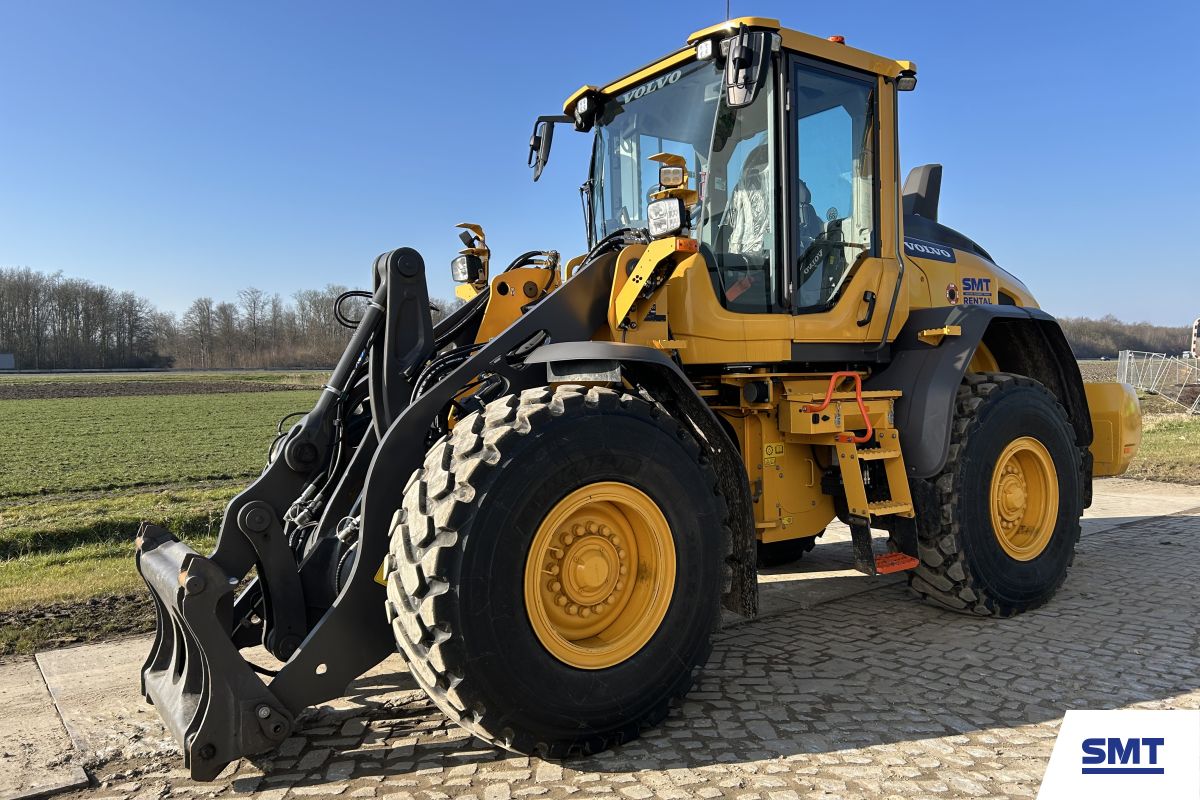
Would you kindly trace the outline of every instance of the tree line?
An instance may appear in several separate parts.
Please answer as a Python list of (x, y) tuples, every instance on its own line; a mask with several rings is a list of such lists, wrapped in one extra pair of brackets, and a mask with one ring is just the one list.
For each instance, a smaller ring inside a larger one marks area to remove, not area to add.
[(1097, 319), (1082, 317), (1059, 318), (1063, 331), (1077, 358), (1116, 357), (1120, 350), (1137, 350), (1178, 356), (1182, 352), (1191, 349), (1191, 325), (1171, 326), (1159, 326), (1143, 322), (1135, 323), (1125, 323), (1110, 315)]
[[(239, 290), (235, 301), (219, 301), (207, 296), (195, 299), (181, 316), (158, 310), (148, 300), (128, 291), (122, 292), (84, 280), (22, 268), (0, 269), (0, 353), (13, 353), (17, 369), (226, 368), (325, 368), (337, 362), (352, 332), (336, 320), (334, 305), (348, 289), (332, 283), (323, 288), (297, 291), (289, 297), (255, 288)], [(341, 304), (342, 313), (351, 320), (360, 315), (366, 301), (352, 296)], [(432, 303), (435, 322), (453, 308), (454, 304), (434, 299)]]

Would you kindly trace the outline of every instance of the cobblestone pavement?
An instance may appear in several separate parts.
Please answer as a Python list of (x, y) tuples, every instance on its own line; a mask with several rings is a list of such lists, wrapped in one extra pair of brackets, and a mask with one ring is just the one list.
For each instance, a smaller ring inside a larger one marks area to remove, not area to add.
[(266, 799), (311, 796), (423, 798), (591, 797), (613, 793), (622, 798), (741, 798), (1034, 797), (1065, 708), (1200, 708), (1200, 647), (1196, 621), (1200, 612), (1200, 515), (1193, 513), (1133, 521), (1111, 530), (1084, 535), (1071, 576), (1057, 598), (1043, 609), (1007, 621), (981, 620), (941, 611), (912, 598), (900, 585), (891, 585), (802, 611), (796, 609), (722, 630), (702, 682), (665, 724), (623, 748), (583, 760), (555, 763), (496, 752), (449, 725), (418, 691), (393, 694), (386, 704), (369, 701), (358, 711), (316, 710), (271, 759), (233, 764), (216, 784), (191, 784), (174, 754), (101, 764), (92, 770), (100, 785), (79, 797), (228, 796), (253, 792)]

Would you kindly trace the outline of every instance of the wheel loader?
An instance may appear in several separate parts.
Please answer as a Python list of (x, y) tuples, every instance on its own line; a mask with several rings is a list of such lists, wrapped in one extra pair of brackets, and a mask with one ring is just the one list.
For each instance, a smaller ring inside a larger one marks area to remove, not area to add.
[(528, 154), (535, 181), (547, 165), (556, 128), (591, 135), (592, 155), (581, 195), (588, 250), (564, 263), (550, 248), (495, 262), (481, 225), (462, 224), (462, 253), (450, 264), (462, 305), (433, 325), (423, 258), (409, 247), (379, 255), (350, 342), (313, 408), (275, 442), (262, 475), (229, 503), (214, 552), (201, 555), (158, 526), (142, 524), (135, 554), (158, 611), (156, 635), (141, 685), (177, 740), (192, 777), (209, 781), (234, 759), (269, 751), (289, 735), (301, 709), (341, 696), (350, 682), (397, 650), (438, 709), (476, 736), (503, 749), (553, 758), (592, 753), (633, 739), (688, 691), (709, 655), (722, 607), (750, 618), (757, 613), (757, 565), (797, 558), (837, 519), (850, 528), (854, 566), (868, 575), (903, 571), (916, 594), (961, 613), (1004, 618), (1045, 604), (1065, 580), (1096, 476), (1121, 474), (1138, 449), (1141, 431), (1136, 395), (1123, 384), (1085, 384), (1057, 321), (977, 243), (939, 221), (940, 165), (918, 166), (901, 184), (897, 124), (899, 97), (917, 86), (916, 66), (746, 16), (697, 31), (677, 51), (604, 86), (584, 86), (567, 98), (562, 113), (537, 118)]

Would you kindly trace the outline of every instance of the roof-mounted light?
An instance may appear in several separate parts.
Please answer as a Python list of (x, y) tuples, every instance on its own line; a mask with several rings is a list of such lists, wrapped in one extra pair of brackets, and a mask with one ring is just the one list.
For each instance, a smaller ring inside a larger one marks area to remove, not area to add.
[(917, 84), (917, 77), (915, 71), (906, 69), (900, 72), (896, 79), (897, 91), (911, 91), (915, 89)]

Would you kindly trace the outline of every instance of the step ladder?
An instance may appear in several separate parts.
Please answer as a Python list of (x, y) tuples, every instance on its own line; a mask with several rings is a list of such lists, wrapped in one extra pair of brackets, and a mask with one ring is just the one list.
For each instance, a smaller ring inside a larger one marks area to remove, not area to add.
[[(807, 405), (803, 411), (816, 414), (823, 411), (838, 397), (835, 388), (840, 380), (852, 378), (855, 384), (853, 396), (845, 393), (844, 399), (853, 399), (858, 405), (865, 427), (862, 431), (845, 431), (834, 436), (834, 445), (846, 500), (853, 545), (854, 568), (868, 575), (889, 574), (915, 568), (919, 563), (917, 558), (902, 552), (875, 554), (872, 547), (871, 520), (878, 517), (894, 516), (913, 520), (915, 514), (900, 445), (899, 432), (894, 428), (873, 425), (864, 403), (860, 374), (851, 372), (838, 372), (831, 376), (829, 387), (823, 403)], [(867, 483), (863, 475), (872, 461), (883, 461), (887, 487), (886, 497), (872, 501), (868, 499)], [(903, 548), (915, 552), (915, 526), (909, 523), (893, 535), (902, 539)]]

